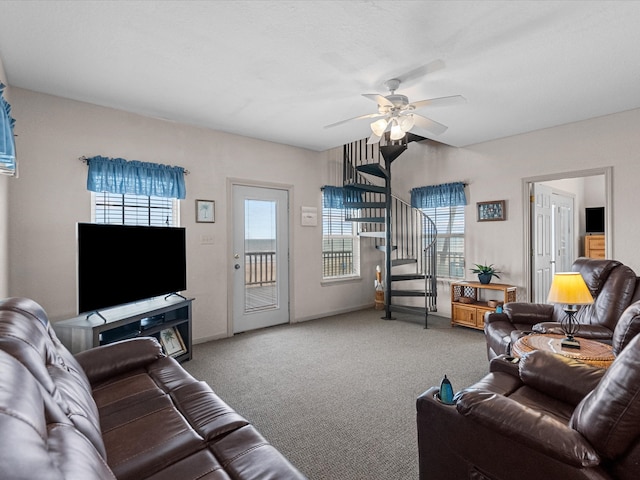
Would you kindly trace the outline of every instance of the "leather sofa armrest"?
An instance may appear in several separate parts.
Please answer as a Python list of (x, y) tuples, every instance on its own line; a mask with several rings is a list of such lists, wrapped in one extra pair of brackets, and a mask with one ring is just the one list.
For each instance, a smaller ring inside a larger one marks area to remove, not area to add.
[(503, 372), (519, 378), (519, 358), (503, 354), (502, 354), (490, 360), (489, 369), (490, 372)]
[(86, 350), (75, 355), (76, 359), (80, 364), (92, 385), (105, 379), (149, 364), (165, 356), (158, 341), (152, 337), (140, 337), (132, 339), (125, 340)]
[(503, 322), (510, 322), (510, 320), (508, 316), (504, 313), (490, 312), (485, 312), (484, 317), (484, 322), (485, 326), (488, 324), (492, 323)]
[(549, 304), (524, 303), (518, 302), (512, 302), (504, 305), (504, 312), (512, 323), (517, 324), (521, 324), (534, 325), (543, 322), (553, 321), (554, 306)]
[(552, 397), (575, 406), (590, 392), (598, 385), (606, 370), (602, 368), (595, 367), (575, 359), (568, 358), (561, 355), (539, 350), (530, 352), (521, 358), (519, 364), (519, 374), (523, 383)]
[(464, 391), (458, 399), (456, 407), (458, 412), (471, 420), (480, 424), (487, 428), (526, 446), (567, 464), (578, 467), (592, 467), (600, 464), (600, 457), (594, 448), (576, 431), (552, 417), (527, 407), (507, 397), (487, 391), (475, 390)]
[[(613, 331), (603, 325), (586, 325), (581, 325), (577, 334), (574, 334), (579, 337), (599, 341), (607, 341), (611, 342), (613, 335)], [(559, 322), (542, 322), (533, 326), (533, 331), (537, 333), (558, 334), (564, 335)]]

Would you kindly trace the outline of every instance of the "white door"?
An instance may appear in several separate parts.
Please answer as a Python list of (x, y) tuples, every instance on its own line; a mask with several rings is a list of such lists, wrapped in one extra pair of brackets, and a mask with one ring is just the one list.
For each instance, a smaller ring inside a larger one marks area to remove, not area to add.
[(533, 185), (532, 212), (533, 225), (532, 232), (533, 236), (532, 240), (533, 272), (532, 284), (533, 292), (532, 298), (534, 303), (546, 303), (553, 273), (552, 266), (552, 200), (551, 202), (552, 192), (551, 187), (536, 183)]
[(560, 272), (569, 272), (575, 259), (574, 250), (575, 243), (574, 232), (574, 200), (572, 197), (557, 193), (553, 193), (552, 197), (553, 213), (553, 233), (552, 237), (553, 273)]
[(233, 185), (233, 256), (231, 264), (234, 270), (233, 291), (233, 332), (236, 333), (289, 322), (289, 269), (288, 226), (289, 220), (288, 191), (279, 189)]

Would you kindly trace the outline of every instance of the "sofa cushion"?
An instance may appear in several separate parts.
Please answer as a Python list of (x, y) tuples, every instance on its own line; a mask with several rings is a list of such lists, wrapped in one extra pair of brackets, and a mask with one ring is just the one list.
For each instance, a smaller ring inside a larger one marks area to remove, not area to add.
[(184, 386), (172, 392), (171, 396), (176, 406), (198, 433), (207, 441), (213, 440), (220, 436), (249, 424), (249, 422), (237, 413), (215, 394), (205, 382), (196, 382)]
[[(575, 406), (590, 392), (594, 389), (604, 374), (604, 369), (596, 368), (578, 360), (565, 357), (561, 355), (543, 351), (537, 350), (528, 353), (521, 358), (519, 364), (519, 376), (525, 384), (552, 397)], [(548, 371), (553, 371), (554, 375), (549, 375)]]
[(292, 466), (284, 456), (270, 444), (263, 437), (252, 425), (246, 425), (210, 443), (209, 447), (231, 477), (246, 480), (280, 480), (284, 479), (291, 480), (306, 478)]
[(104, 457), (105, 451), (101, 437), (98, 411), (92, 397), (89, 382), (81, 367), (58, 340), (43, 313), (36, 315), (25, 314), (23, 310), (33, 303), (36, 313), (42, 309), (34, 302), (27, 302), (22, 299), (8, 299), (0, 304), (0, 349), (8, 353), (21, 363), (52, 397), (71, 421), (94, 445)]
[(614, 331), (612, 343), (613, 351), (614, 355), (618, 355), (624, 348), (640, 331), (640, 301), (638, 301), (629, 306), (623, 313), (618, 322)]
[(194, 431), (183, 416), (177, 411), (167, 394), (115, 413), (104, 419), (103, 437), (109, 465), (119, 480), (137, 480), (152, 474), (204, 448), (205, 444), (201, 436)]
[(115, 479), (102, 456), (94, 446), (74, 425), (53, 399), (20, 362), (5, 352), (0, 351), (0, 370), (2, 374), (0, 385), (0, 467), (0, 477), (15, 480), (83, 479), (90, 480)]
[(209, 480), (231, 480), (231, 478), (223, 468), (211, 451), (207, 450), (202, 450), (173, 464), (159, 472), (145, 479), (146, 480), (181, 480), (186, 479)]
[(546, 413), (522, 404), (512, 398), (481, 390), (466, 391), (457, 402), (456, 409), (461, 414), (501, 435), (509, 437), (514, 440), (560, 461), (578, 467), (589, 467), (598, 465), (601, 461), (598, 453), (574, 430), (569, 428), (562, 422)]
[(610, 459), (614, 459), (626, 451), (633, 442), (637, 440), (640, 434), (640, 336), (636, 336), (619, 355), (605, 374), (598, 386), (582, 400), (575, 410), (571, 419), (570, 425), (584, 436), (597, 450)]

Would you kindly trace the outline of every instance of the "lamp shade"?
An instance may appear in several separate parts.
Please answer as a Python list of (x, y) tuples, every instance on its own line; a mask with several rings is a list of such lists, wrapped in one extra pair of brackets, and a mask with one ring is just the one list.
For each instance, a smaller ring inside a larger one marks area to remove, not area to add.
[(547, 299), (547, 303), (574, 305), (583, 305), (592, 304), (594, 300), (582, 276), (579, 272), (564, 272), (562, 273), (555, 273)]

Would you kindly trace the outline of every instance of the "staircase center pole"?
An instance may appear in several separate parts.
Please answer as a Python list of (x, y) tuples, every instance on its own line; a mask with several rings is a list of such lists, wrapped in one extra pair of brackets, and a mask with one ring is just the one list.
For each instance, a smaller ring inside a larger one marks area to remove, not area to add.
[(385, 320), (393, 320), (391, 313), (391, 271), (392, 263), (391, 259), (392, 247), (392, 206), (391, 183), (391, 160), (385, 159), (385, 168), (387, 171), (387, 175), (385, 179), (385, 252), (385, 272), (384, 289), (385, 311)]

